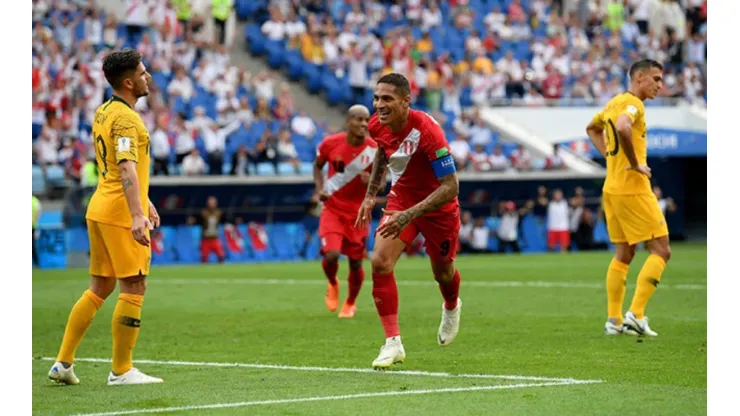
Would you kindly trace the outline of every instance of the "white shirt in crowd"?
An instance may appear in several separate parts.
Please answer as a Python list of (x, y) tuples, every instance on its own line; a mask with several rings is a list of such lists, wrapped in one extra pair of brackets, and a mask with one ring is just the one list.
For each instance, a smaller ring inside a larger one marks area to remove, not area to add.
[(488, 227), (484, 226), (480, 227), (474, 227), (472, 231), (472, 236), (470, 246), (477, 250), (483, 250), (487, 249), (488, 245), (488, 241), (490, 233)]
[(296, 133), (307, 137), (311, 137), (316, 131), (316, 127), (314, 122), (311, 118), (307, 116), (303, 116), (299, 115), (299, 116), (294, 117), (291, 123), (291, 129)]
[(160, 129), (156, 129), (151, 136), (151, 153), (154, 159), (168, 159), (170, 152), (170, 146), (167, 134), (164, 130)]
[(203, 158), (199, 155), (195, 154), (189, 154), (183, 159), (182, 166), (183, 173), (186, 175), (200, 175), (205, 173), (206, 166)]
[(209, 154), (219, 152), (223, 153), (225, 149), (225, 145), (226, 139), (229, 135), (240, 127), (241, 123), (239, 120), (235, 120), (228, 125), (215, 131), (209, 126), (200, 130), (201, 136), (203, 139), (206, 150)]
[(568, 202), (563, 199), (559, 201), (550, 201), (548, 205), (547, 222), (547, 227), (548, 231), (570, 231), (569, 210)]
[(518, 213), (514, 212), (505, 212), (501, 217), (498, 229), (497, 230), (497, 236), (502, 240), (508, 242), (512, 242), (518, 240), (518, 229), (519, 217)]
[(268, 37), (271, 41), (279, 41), (283, 40), (286, 34), (287, 30), (285, 23), (269, 20), (263, 24), (261, 28), (261, 32)]
[(470, 152), (470, 146), (467, 141), (460, 139), (455, 139), (449, 144), (451, 153), (454, 158), (459, 159), (467, 159)]

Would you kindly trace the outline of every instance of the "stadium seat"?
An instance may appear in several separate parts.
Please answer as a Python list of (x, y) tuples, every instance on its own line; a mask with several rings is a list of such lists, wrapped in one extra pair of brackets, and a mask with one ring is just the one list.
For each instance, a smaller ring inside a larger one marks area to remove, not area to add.
[(46, 191), (46, 181), (42, 169), (37, 165), (32, 165), (32, 193), (35, 195), (39, 195)]

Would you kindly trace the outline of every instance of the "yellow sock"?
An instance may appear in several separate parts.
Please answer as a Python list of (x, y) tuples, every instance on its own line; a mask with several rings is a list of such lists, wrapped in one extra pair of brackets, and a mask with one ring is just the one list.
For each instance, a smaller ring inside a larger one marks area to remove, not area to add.
[(616, 259), (612, 259), (607, 272), (606, 283), (608, 303), (608, 319), (616, 319), (615, 325), (621, 325), (623, 320), (622, 315), (622, 310), (624, 298), (626, 290), (626, 281), (629, 265), (626, 264)]
[(128, 371), (133, 367), (132, 356), (132, 351), (134, 347), (138, 336), (140, 324), (141, 309), (143, 301), (143, 295), (139, 295), (122, 293), (119, 297), (113, 316), (112, 325), (113, 345), (112, 370), (116, 375), (120, 375)]
[(631, 312), (639, 319), (644, 317), (646, 306), (656, 289), (660, 281), (666, 266), (664, 259), (658, 255), (650, 254), (646, 260), (638, 276), (636, 289), (630, 309)]
[(69, 363), (73, 363), (76, 350), (79, 346), (96, 313), (105, 301), (91, 291), (87, 289), (75, 304), (71, 310), (65, 330), (62, 343), (56, 361)]

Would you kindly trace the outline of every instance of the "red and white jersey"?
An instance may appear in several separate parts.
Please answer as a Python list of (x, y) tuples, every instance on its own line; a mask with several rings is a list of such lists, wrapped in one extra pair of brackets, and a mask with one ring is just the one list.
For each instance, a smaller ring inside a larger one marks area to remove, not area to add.
[[(392, 179), (392, 185), (388, 198), (389, 209), (407, 209), (422, 201), (441, 185), (434, 172), (431, 162), (450, 154), (450, 149), (442, 128), (432, 117), (422, 111), (410, 109), (407, 124), (402, 131), (395, 133), (379, 122), (377, 113), (372, 116), (369, 122), (368, 129), (370, 134), (377, 142), (380, 150), (384, 151), (388, 162), (388, 166)], [(459, 202), (457, 196), (435, 212), (445, 214), (459, 211)]]
[(353, 146), (347, 142), (346, 133), (342, 132), (325, 137), (318, 147), (317, 152), (317, 161), (329, 163), (327, 179), (324, 184), (324, 190), (330, 197), (324, 204), (325, 209), (328, 209), (339, 215), (354, 218), (359, 210), (367, 190), (367, 184), (361, 180), (360, 175), (363, 171), (371, 171), (373, 162), (377, 151), (377, 143), (368, 136), (361, 145)]

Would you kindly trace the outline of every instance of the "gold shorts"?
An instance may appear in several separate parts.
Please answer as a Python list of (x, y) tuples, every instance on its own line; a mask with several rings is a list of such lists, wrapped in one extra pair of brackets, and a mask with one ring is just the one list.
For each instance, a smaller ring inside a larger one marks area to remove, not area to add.
[(101, 223), (87, 219), (87, 225), (90, 248), (90, 274), (94, 276), (117, 278), (125, 278), (149, 274), (151, 258), (151, 247), (145, 247), (134, 240), (130, 229), (118, 226)]
[(657, 197), (653, 194), (625, 195), (616, 195), (603, 193), (603, 204), (608, 233), (612, 243), (627, 243), (631, 245), (669, 235), (668, 228), (663, 214), (658, 203)]

